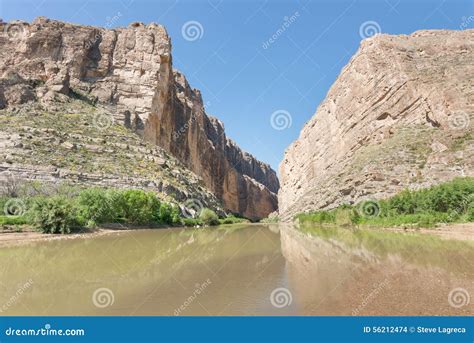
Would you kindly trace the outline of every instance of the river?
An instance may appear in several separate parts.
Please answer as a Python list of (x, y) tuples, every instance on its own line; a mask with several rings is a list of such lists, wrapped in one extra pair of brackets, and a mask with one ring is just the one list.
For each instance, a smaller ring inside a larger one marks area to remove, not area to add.
[(36, 242), (26, 245), (0, 248), (0, 315), (474, 315), (474, 263), (474, 246), (472, 241), (448, 240), (425, 234), (382, 232), (365, 230), (302, 228), (280, 225), (264, 225), (253, 224), (204, 229), (164, 229), (125, 231), (89, 238)]

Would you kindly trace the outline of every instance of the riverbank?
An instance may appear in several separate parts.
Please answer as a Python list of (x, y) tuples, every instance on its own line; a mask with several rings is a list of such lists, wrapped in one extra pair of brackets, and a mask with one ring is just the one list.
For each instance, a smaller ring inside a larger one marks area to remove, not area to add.
[[(86, 229), (80, 232), (65, 235), (59, 234), (51, 234), (43, 233), (30, 229), (26, 229), (20, 232), (16, 231), (0, 231), (0, 248), (39, 242), (62, 240), (85, 239), (89, 239), (107, 235), (120, 234), (120, 233), (144, 230), (163, 230), (181, 228), (186, 227), (152, 227), (154, 228), (139, 226), (135, 227), (114, 225), (92, 229)], [(363, 229), (378, 231), (385, 231), (396, 232), (401, 234), (412, 233), (417, 233), (437, 236), (443, 239), (454, 240), (459, 240), (474, 241), (474, 223), (460, 223), (456, 224), (447, 224), (435, 228), (423, 229), (412, 228), (408, 229), (402, 229), (397, 227), (389, 228), (373, 228), (367, 227)], [(214, 228), (226, 227), (242, 225), (241, 223), (222, 225)], [(246, 225), (253, 225), (248, 223), (243, 223)], [(253, 224), (257, 226), (262, 224)]]
[(474, 177), (459, 177), (451, 181), (424, 189), (414, 190), (405, 190), (389, 198), (380, 200), (370, 199), (351, 205), (345, 204), (333, 209), (300, 213), (294, 217), (301, 224), (330, 224), (338, 226), (389, 228), (394, 227), (399, 227), (403, 229), (416, 228), (434, 228), (448, 224), (461, 223), (474, 223)]
[(395, 232), (400, 232), (418, 233), (434, 235), (438, 236), (443, 239), (449, 239), (474, 241), (474, 223), (470, 222), (471, 223), (466, 223), (448, 224), (433, 228), (398, 228), (400, 227), (377, 229), (378, 230), (383, 230)]
[(56, 234), (49, 234), (43, 233), (33, 230), (25, 229), (27, 230), (19, 232), (17, 231), (0, 231), (0, 248), (5, 247), (14, 246), (38, 242), (52, 241), (59, 240), (64, 240), (93, 238), (104, 235), (109, 234), (120, 232), (120, 230), (108, 229), (95, 229), (78, 233), (74, 233), (66, 235)]

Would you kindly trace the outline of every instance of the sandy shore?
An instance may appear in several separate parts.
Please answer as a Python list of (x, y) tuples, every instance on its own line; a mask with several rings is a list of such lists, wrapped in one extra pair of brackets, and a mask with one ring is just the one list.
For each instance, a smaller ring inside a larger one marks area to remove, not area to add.
[(111, 234), (115, 234), (126, 231), (130, 231), (134, 229), (121, 229), (119, 230), (115, 229), (102, 228), (87, 232), (86, 232), (63, 235), (57, 234), (45, 234), (34, 231), (14, 232), (10, 232), (6, 231), (0, 232), (0, 248), (3, 247), (14, 246), (37, 242), (46, 241), (64, 240), (77, 239), (86, 239)]
[(444, 225), (434, 228), (422, 228), (418, 229), (412, 228), (405, 229), (399, 228), (388, 228), (383, 230), (388, 230), (396, 232), (407, 232), (429, 234), (435, 235), (445, 239), (469, 240), (474, 241), (474, 223), (461, 223), (457, 224)]

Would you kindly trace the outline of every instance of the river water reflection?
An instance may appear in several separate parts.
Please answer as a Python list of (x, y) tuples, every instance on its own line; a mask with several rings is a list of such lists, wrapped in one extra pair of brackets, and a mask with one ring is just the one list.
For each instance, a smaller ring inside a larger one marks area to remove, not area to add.
[(473, 300), (469, 302), (469, 296), (474, 297), (474, 244), (470, 241), (445, 240), (428, 235), (341, 229), (296, 228), (288, 226), (251, 224), (246, 226), (233, 226), (214, 229), (180, 229), (127, 231), (93, 238), (39, 242), (17, 247), (0, 248), (0, 315), (474, 315)]

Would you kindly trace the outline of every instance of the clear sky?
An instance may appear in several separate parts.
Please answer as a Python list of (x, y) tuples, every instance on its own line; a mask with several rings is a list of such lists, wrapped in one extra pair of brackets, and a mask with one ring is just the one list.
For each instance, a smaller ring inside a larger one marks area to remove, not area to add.
[(121, 0), (117, 1), (75, 0), (0, 0), (0, 16), (3, 20), (20, 19), (30, 21), (39, 15), (74, 23), (101, 26), (126, 26), (132, 21), (156, 22), (164, 25), (172, 38), (174, 67), (182, 71), (192, 86), (201, 90), (208, 113), (224, 121), (227, 134), (244, 149), (277, 169), (286, 147), (297, 138), (304, 124), (313, 114), (342, 68), (358, 48), (361, 38), (377, 32), (393, 34), (407, 34), (422, 29), (458, 29), (474, 27), (474, 0), (444, 0), (314, 1), (186, 0), (159, 1)]

